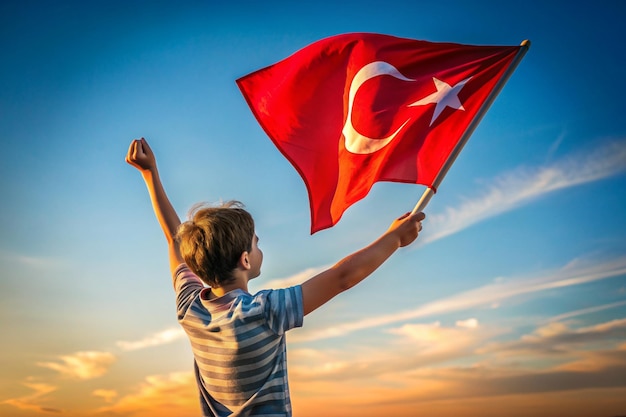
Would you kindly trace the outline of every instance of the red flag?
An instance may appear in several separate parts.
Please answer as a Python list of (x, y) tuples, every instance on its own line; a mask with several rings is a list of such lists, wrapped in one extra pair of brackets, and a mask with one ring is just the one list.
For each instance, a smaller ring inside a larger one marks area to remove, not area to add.
[(434, 43), (376, 34), (356, 33), (330, 37), (309, 45), (282, 61), (238, 79), (237, 83), (259, 123), (277, 147), (296, 169), (304, 180), (309, 195), (311, 214), (311, 233), (333, 226), (348, 207), (365, 197), (375, 182), (386, 181), (421, 184), (431, 187), (451, 152), (518, 52), (519, 46), (472, 46), (448, 43)]

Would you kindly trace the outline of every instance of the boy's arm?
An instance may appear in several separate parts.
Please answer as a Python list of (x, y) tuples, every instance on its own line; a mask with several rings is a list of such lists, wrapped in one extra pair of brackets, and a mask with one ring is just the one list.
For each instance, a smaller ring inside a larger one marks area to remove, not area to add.
[(408, 245), (416, 239), (422, 227), (421, 222), (425, 217), (424, 213), (408, 214), (408, 213), (393, 222), (389, 229), (378, 239), (368, 246), (348, 256), (329, 269), (303, 283), (301, 287), (303, 295), (304, 313), (306, 315), (324, 304), (338, 294), (353, 287), (368, 276), (390, 257), (398, 248)]
[(141, 138), (132, 142), (129, 148), (125, 161), (139, 170), (146, 184), (148, 190), (155, 215), (165, 235), (168, 245), (170, 269), (173, 274), (178, 265), (184, 262), (180, 253), (178, 245), (175, 237), (178, 227), (181, 223), (179, 218), (168, 198), (160, 179), (154, 154), (145, 139)]

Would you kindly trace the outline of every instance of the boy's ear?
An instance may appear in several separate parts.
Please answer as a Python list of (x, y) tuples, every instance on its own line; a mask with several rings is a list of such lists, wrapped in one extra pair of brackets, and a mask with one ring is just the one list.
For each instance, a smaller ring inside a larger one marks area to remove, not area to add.
[(251, 266), (249, 259), (249, 254), (247, 251), (243, 251), (241, 255), (239, 260), (239, 264), (243, 269), (248, 270), (252, 267)]

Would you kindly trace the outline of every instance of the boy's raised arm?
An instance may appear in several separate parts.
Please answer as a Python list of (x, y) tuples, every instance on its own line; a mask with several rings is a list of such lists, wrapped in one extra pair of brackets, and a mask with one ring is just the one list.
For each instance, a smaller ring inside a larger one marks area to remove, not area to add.
[(179, 250), (178, 244), (175, 238), (176, 232), (181, 222), (168, 197), (164, 189), (159, 176), (155, 157), (145, 138), (133, 140), (130, 146), (125, 161), (139, 170), (147, 186), (154, 212), (167, 240), (168, 246), (170, 267), (172, 275), (178, 265), (184, 262)]
[(354, 286), (367, 277), (383, 263), (400, 247), (406, 246), (415, 240), (422, 228), (421, 222), (425, 217), (424, 213), (408, 214), (408, 213), (394, 221), (387, 231), (377, 240), (363, 249), (348, 256), (329, 269), (319, 274), (302, 284), (304, 311), (305, 315), (313, 311), (340, 293)]

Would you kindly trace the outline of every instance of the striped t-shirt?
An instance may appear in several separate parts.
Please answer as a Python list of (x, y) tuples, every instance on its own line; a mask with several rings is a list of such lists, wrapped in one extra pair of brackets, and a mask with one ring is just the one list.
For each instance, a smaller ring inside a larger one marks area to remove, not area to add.
[(252, 295), (240, 289), (232, 291), (221, 297), (209, 300), (204, 296), (209, 290), (202, 282), (184, 263), (175, 270), (174, 281), (179, 321), (189, 338), (194, 356), (194, 363), (203, 415), (213, 417), (230, 416), (235, 417), (254, 416), (277, 417), (291, 416), (291, 406), (287, 376), (285, 332), (290, 329), (302, 326), (303, 320), (302, 292), (300, 286), (277, 290), (264, 290)]

